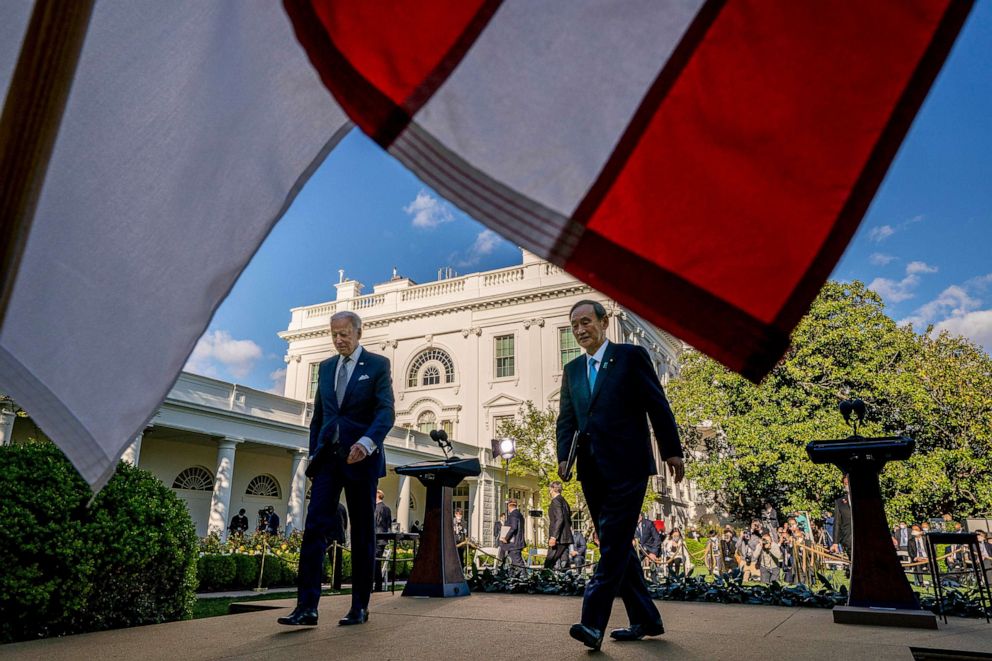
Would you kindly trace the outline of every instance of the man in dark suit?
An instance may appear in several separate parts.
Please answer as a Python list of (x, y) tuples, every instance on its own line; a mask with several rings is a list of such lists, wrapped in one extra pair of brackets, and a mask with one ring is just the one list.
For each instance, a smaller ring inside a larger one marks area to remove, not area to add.
[[(384, 502), (384, 492), (378, 489), (376, 495), (376, 501), (374, 513), (375, 529), (375, 533), (390, 533), (392, 525), (392, 516), (390, 508)], [(383, 576), (385, 561), (378, 561), (376, 565), (374, 581), (374, 591), (378, 592), (383, 590)], [(383, 558), (387, 546), (387, 541), (376, 538), (376, 558)]]
[(657, 562), (657, 557), (660, 552), (661, 542), (660, 535), (653, 521), (646, 518), (642, 512), (638, 516), (638, 522), (635, 532), (635, 537), (638, 541), (642, 553), (645, 557), (653, 562)]
[(331, 335), (338, 355), (321, 362), (318, 372), (318, 384), (310, 430), (310, 453), (307, 474), (312, 480), (311, 497), (303, 538), (299, 566), (297, 607), (289, 617), (278, 618), (279, 623), (290, 625), (316, 625), (322, 568), (328, 538), (338, 526), (338, 503), (343, 489), (351, 520), (352, 578), (352, 603), (348, 614), (338, 622), (342, 625), (362, 624), (368, 620), (368, 607), (373, 580), (375, 551), (374, 502), (379, 478), (385, 476), (384, 439), (395, 419), (389, 359), (364, 350), (359, 343), (362, 332), (361, 319), (356, 313), (338, 312), (331, 319)]
[(831, 552), (836, 553), (842, 551), (847, 554), (849, 558), (853, 557), (853, 523), (850, 500), (847, 492), (848, 484), (848, 477), (845, 473), (842, 479), (845, 490), (844, 494), (835, 501), (834, 508), (835, 519), (834, 528), (834, 542), (830, 548)]
[(564, 479), (570, 447), (577, 433), (577, 472), (600, 543), (601, 557), (585, 592), (580, 623), (571, 626), (570, 635), (592, 649), (600, 648), (615, 596), (621, 596), (631, 625), (611, 632), (611, 637), (619, 641), (637, 640), (647, 635), (661, 635), (664, 631), (659, 613), (649, 594), (631, 540), (646, 491), (648, 476), (658, 473), (647, 427), (650, 418), (660, 454), (678, 483), (684, 476), (683, 453), (675, 420), (649, 356), (642, 347), (607, 342), (608, 316), (601, 303), (585, 300), (575, 304), (569, 313), (573, 335), (585, 352), (565, 366), (560, 393), (560, 411), (557, 423), (557, 451), (560, 474)]
[(506, 545), (506, 552), (509, 557), (513, 573), (522, 574), (525, 567), (521, 552), (525, 545), (525, 525), (523, 517), (517, 508), (517, 503), (515, 499), (510, 499), (507, 504), (508, 511), (506, 525), (510, 529), (505, 536), (499, 540)]
[(566, 554), (570, 545), (574, 541), (571, 526), (571, 513), (569, 505), (562, 495), (562, 484), (556, 481), (551, 483), (549, 488), (551, 499), (549, 506), (549, 529), (548, 552), (544, 566), (547, 570), (555, 568)]
[(569, 554), (570, 558), (570, 566), (576, 568), (580, 568), (586, 563), (587, 543), (586, 538), (582, 531), (577, 529), (573, 531), (573, 542), (570, 548)]

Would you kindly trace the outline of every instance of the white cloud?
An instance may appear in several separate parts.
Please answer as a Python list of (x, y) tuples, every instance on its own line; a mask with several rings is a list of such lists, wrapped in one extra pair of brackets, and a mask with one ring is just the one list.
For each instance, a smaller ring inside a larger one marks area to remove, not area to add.
[(936, 324), (934, 328), (934, 332), (947, 331), (954, 335), (962, 335), (983, 346), (987, 352), (992, 353), (992, 308), (987, 310), (973, 311), (946, 319)]
[(873, 253), (869, 256), (869, 260), (871, 264), (880, 266), (884, 266), (897, 259), (895, 256), (890, 255), (876, 252), (877, 253)]
[(492, 253), (503, 240), (497, 233), (489, 229), (485, 229), (478, 234), (473, 244), (466, 252), (466, 254), (456, 263), (460, 267), (465, 267), (475, 265), (485, 256)]
[(897, 303), (915, 297), (915, 289), (920, 282), (920, 274), (929, 274), (937, 272), (937, 268), (920, 261), (913, 261), (906, 266), (905, 277), (898, 281), (893, 279), (880, 277), (876, 278), (868, 285), (868, 289), (873, 290), (890, 303)]
[(285, 394), (285, 389), (287, 370), (286, 368), (280, 368), (270, 373), (269, 377), (272, 381), (271, 387), (267, 389), (267, 392), (282, 396)]
[(939, 269), (937, 267), (931, 266), (921, 261), (914, 261), (907, 264), (906, 271), (907, 275), (926, 273), (936, 273)]
[(414, 200), (403, 209), (410, 216), (413, 227), (421, 229), (433, 229), (444, 223), (453, 221), (454, 217), (449, 205), (430, 194), (426, 189), (421, 189)]
[(213, 377), (223, 377), (225, 372), (236, 378), (244, 378), (250, 373), (256, 362), (262, 355), (262, 347), (250, 340), (239, 340), (232, 338), (228, 331), (216, 330), (207, 332), (200, 338), (184, 368), (187, 371)]
[(876, 278), (868, 285), (868, 289), (873, 290), (889, 303), (898, 303), (911, 298), (915, 295), (913, 291), (919, 282), (919, 277), (915, 275), (909, 275), (898, 281), (887, 278)]
[(872, 229), (869, 234), (869, 240), (876, 242), (880, 242), (890, 237), (895, 233), (895, 229), (890, 225), (886, 224)]
[(900, 321), (900, 323), (912, 323), (916, 329), (921, 329), (941, 318), (959, 318), (978, 308), (982, 304), (980, 300), (969, 295), (965, 289), (957, 285), (953, 285), (944, 289), (936, 298), (921, 306), (910, 316)]

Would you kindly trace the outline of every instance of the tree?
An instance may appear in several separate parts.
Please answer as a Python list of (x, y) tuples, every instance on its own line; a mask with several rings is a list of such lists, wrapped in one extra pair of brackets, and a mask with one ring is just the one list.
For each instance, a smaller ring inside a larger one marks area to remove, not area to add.
[(957, 517), (992, 511), (992, 361), (984, 351), (964, 338), (930, 332), (918, 336), (910, 326), (899, 327), (885, 312), (881, 298), (858, 281), (848, 283), (828, 282), (793, 334), (789, 351), (760, 385), (752, 384), (691, 349), (682, 354), (680, 376), (668, 389), (685, 442), (702, 451), (702, 458), (688, 467), (701, 488), (711, 491), (717, 503), (741, 521), (753, 517), (766, 499), (782, 510), (810, 510), (816, 517), (829, 509), (840, 490), (840, 472), (831, 465), (813, 465), (805, 454), (808, 440), (847, 437), (851, 432), (837, 411), (838, 401), (852, 395), (864, 399), (870, 408), (860, 434), (867, 436), (906, 434), (917, 440), (917, 451), (909, 461), (889, 463), (881, 478), (890, 517), (917, 520), (949, 513)]

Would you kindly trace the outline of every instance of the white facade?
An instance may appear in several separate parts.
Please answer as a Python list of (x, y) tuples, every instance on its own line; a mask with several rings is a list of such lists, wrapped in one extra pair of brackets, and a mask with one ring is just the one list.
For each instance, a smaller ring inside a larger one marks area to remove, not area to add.
[[(580, 299), (600, 300), (611, 315), (610, 340), (645, 346), (664, 384), (674, 375), (682, 342), (649, 324), (555, 266), (524, 250), (521, 265), (421, 284), (396, 275), (363, 296), (363, 284), (341, 277), (334, 300), (293, 309), (289, 328), (279, 335), (288, 342), (286, 397), (311, 401), (316, 388), (316, 366), (335, 353), (329, 331), (329, 319), (337, 311), (351, 310), (363, 318), (362, 346), (390, 358), (396, 399), (396, 426), (419, 430), (446, 429), (451, 437), (473, 450), (485, 466), (499, 470), (489, 451), (501, 416), (514, 417), (528, 399), (540, 409), (557, 405), (563, 364), (581, 352), (571, 335), (568, 310)], [(485, 476), (471, 483), (469, 508), (472, 536), (489, 544), (495, 519), (504, 499), (500, 480)], [(682, 526), (691, 515), (692, 486), (674, 486), (662, 476), (652, 482), (661, 496), (652, 515)], [(387, 451), (387, 464), (396, 465)]]

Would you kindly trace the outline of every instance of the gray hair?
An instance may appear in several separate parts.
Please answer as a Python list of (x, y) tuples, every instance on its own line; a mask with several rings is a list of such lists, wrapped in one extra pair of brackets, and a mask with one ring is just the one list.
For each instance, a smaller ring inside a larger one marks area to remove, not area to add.
[(348, 319), (351, 323), (356, 333), (360, 333), (362, 329), (362, 321), (359, 315), (351, 311), (340, 311), (333, 315), (330, 320), (332, 324), (335, 320)]
[(558, 481), (554, 481), (549, 484), (549, 489), (560, 494), (563, 489), (562, 483)]

